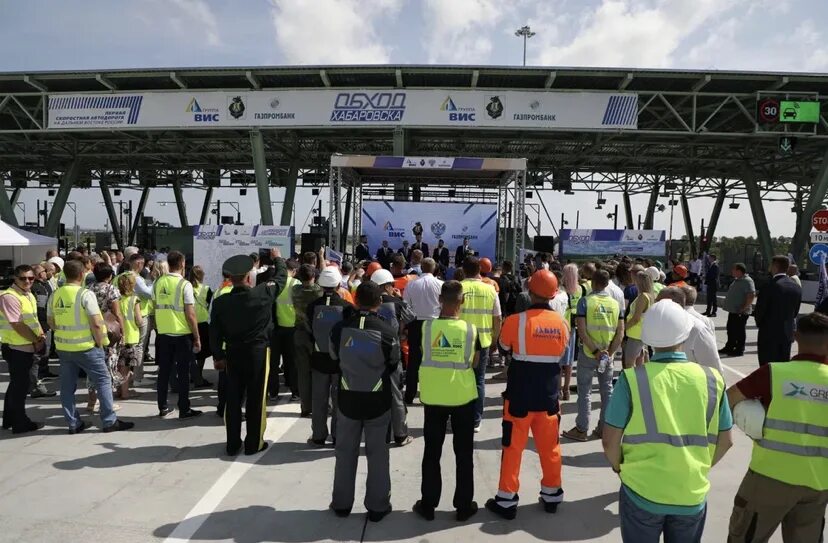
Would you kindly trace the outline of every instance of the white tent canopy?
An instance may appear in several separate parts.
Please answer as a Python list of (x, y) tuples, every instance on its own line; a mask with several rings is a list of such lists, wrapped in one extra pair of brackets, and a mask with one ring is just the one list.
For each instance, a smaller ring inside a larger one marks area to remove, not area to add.
[(12, 226), (0, 220), (0, 260), (11, 260), (14, 266), (22, 264), (33, 264), (43, 260), (47, 249), (57, 249), (57, 239), (26, 231)]

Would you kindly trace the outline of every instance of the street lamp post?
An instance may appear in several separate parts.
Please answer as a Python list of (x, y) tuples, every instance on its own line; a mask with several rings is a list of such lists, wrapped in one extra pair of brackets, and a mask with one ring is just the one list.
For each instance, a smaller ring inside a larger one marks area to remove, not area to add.
[[(73, 212), (73, 227), (74, 247), (77, 247), (79, 244), (79, 230), (77, 220), (77, 210), (76, 203), (72, 201), (67, 201), (66, 204)], [(54, 201), (48, 201), (49, 205), (54, 205)]]
[(515, 36), (523, 38), (523, 66), (526, 66), (526, 57), (527, 43), (527, 39), (532, 37), (537, 34), (531, 30), (530, 26), (526, 25), (515, 31)]

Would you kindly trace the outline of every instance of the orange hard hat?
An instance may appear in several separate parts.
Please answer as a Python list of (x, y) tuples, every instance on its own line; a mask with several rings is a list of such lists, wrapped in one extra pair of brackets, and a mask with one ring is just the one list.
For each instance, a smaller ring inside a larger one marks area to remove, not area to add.
[(558, 281), (555, 275), (547, 269), (542, 269), (533, 273), (529, 280), (529, 291), (539, 297), (549, 299), (554, 298), (558, 290)]
[(382, 269), (381, 263), (377, 262), (372, 262), (370, 263), (369, 263), (366, 269), (364, 274), (366, 279), (370, 279), (371, 275), (376, 271)]
[(685, 265), (678, 265), (673, 268), (673, 270), (680, 278), (684, 279), (688, 277), (688, 271)]
[(488, 258), (484, 257), (479, 259), (480, 271), (482, 273), (491, 273), (493, 268), (491, 260)]

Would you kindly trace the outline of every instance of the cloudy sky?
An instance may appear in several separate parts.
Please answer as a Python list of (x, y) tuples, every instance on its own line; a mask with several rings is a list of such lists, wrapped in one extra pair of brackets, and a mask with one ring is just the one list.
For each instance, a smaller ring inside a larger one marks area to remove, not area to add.
[[(0, 71), (17, 71), (199, 66), (405, 63), (409, 64), (454, 64), (515, 65), (521, 62), (522, 42), (513, 35), (515, 28), (528, 23), (537, 34), (528, 42), (528, 65), (761, 70), (828, 72), (828, 29), (818, 23), (828, 20), (828, 2), (821, 0), (263, 0), (210, 1), (197, 0), (0, 0)], [(582, 209), (581, 227), (608, 227), (612, 221), (587, 213), (594, 205), (594, 195), (577, 195), (566, 201), (549, 193), (545, 199), (553, 218), (576, 205)], [(720, 235), (753, 234), (747, 204), (736, 211), (725, 209), (720, 224)], [(768, 212), (772, 235), (791, 235), (794, 226), (789, 204), (768, 204)], [(156, 190), (147, 212), (174, 222), (171, 206), (159, 207), (156, 202), (171, 199), (170, 190)], [(254, 190), (245, 198), (228, 189), (219, 198), (240, 201), (245, 211), (257, 216)], [(102, 226), (106, 216), (97, 205), (81, 215), (84, 226)], [(301, 225), (314, 198), (300, 189), (297, 213)], [(696, 223), (710, 211), (711, 203), (695, 199), (690, 206)], [(21, 199), (33, 210), (40, 191), (32, 191)], [(657, 213), (656, 228), (667, 228), (670, 216)], [(194, 201), (188, 209), (191, 222), (196, 220), (201, 206)], [(633, 200), (636, 215), (646, 206), (645, 198)], [(680, 218), (676, 216), (675, 235), (685, 233)], [(280, 199), (280, 190), (272, 189), (273, 200)], [(543, 227), (545, 235), (552, 232), (548, 224)], [(69, 210), (63, 219), (72, 222)]]

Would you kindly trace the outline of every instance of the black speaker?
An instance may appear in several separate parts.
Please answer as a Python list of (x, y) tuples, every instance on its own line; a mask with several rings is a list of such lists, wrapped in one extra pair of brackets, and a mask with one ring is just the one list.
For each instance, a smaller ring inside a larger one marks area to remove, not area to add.
[(322, 246), (326, 244), (327, 238), (324, 234), (304, 233), (301, 236), (301, 253), (311, 252), (318, 253)]
[(555, 240), (553, 236), (535, 236), (533, 239), (533, 250), (537, 252), (544, 252), (552, 254), (554, 250)]

